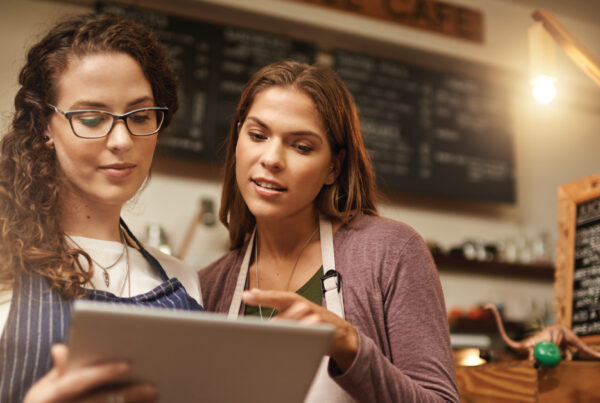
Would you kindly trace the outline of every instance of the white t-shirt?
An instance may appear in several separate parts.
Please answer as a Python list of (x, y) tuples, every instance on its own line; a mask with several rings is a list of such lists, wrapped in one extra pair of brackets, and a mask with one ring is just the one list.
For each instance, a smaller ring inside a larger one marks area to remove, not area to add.
[[(138, 250), (132, 247), (127, 247), (127, 252), (121, 256), (123, 249), (123, 244), (119, 242), (101, 240), (82, 237), (72, 236), (71, 239), (76, 243), (75, 247), (80, 247), (88, 253), (93, 260), (106, 267), (121, 257), (115, 266), (107, 270), (109, 277), (109, 286), (105, 283), (103, 270), (94, 265), (93, 276), (90, 283), (86, 284), (84, 288), (107, 291), (121, 297), (128, 297), (142, 294), (152, 290), (163, 282), (158, 273), (153, 270), (149, 263)], [(202, 304), (200, 285), (196, 271), (180, 260), (172, 256), (166, 254), (151, 246), (145, 246), (147, 251), (159, 261), (169, 278), (177, 278), (184, 286), (188, 294), (200, 304)], [(12, 290), (0, 292), (0, 335), (3, 330), (9, 313)], [(86, 268), (86, 260), (80, 257), (82, 263)], [(126, 276), (129, 265), (129, 282)]]

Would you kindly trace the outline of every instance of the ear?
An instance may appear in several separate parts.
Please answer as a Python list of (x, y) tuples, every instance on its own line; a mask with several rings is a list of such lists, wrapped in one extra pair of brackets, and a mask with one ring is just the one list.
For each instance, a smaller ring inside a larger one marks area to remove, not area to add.
[(52, 133), (49, 127), (48, 126), (44, 132), (43, 139), (45, 146), (51, 149), (54, 148), (54, 145)]
[(345, 150), (341, 149), (337, 155), (333, 156), (329, 172), (325, 184), (330, 185), (334, 183), (337, 179), (341, 171), (341, 168), (345, 159)]

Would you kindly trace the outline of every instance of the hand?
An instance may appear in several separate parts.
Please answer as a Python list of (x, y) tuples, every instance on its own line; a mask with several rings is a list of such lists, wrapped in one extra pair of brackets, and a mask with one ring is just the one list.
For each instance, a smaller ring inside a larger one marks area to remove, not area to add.
[(352, 363), (358, 351), (358, 334), (354, 326), (337, 315), (293, 292), (257, 290), (259, 289), (252, 289), (243, 293), (242, 299), (247, 304), (255, 306), (259, 305), (277, 309), (278, 313), (274, 320), (279, 319), (295, 320), (307, 324), (327, 323), (335, 326), (335, 331), (329, 354), (342, 371), (346, 371)]
[(149, 385), (129, 385), (111, 389), (101, 387), (117, 383), (130, 373), (131, 369), (130, 365), (124, 362), (113, 362), (84, 367), (76, 370), (66, 372), (66, 366), (68, 354), (68, 348), (63, 344), (55, 344), (51, 350), (54, 365), (50, 371), (30, 388), (23, 403), (93, 402), (123, 403), (128, 402), (153, 402), (157, 400), (157, 392), (155, 388)]

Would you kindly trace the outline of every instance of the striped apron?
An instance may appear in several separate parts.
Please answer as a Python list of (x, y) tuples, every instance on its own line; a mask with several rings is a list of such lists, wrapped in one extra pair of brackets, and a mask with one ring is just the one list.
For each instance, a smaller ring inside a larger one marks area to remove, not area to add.
[[(0, 340), (0, 403), (20, 403), (31, 385), (48, 372), (52, 366), (50, 349), (53, 344), (64, 342), (69, 325), (72, 301), (64, 298), (55, 290), (50, 288), (46, 279), (40, 276), (21, 275), (15, 280), (9, 316)], [(188, 295), (184, 287), (177, 278), (170, 279), (158, 261), (142, 247), (141, 243), (132, 235), (127, 226), (122, 223), (127, 235), (137, 244), (140, 252), (162, 279), (163, 283), (147, 293), (127, 298), (120, 298), (110, 292), (86, 289), (83, 298), (100, 301), (107, 301), (137, 305), (189, 310), (204, 310), (194, 299)]]

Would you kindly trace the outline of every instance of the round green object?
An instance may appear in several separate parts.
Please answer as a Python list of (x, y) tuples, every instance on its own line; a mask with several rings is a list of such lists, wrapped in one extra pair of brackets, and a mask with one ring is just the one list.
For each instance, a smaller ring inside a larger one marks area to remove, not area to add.
[(561, 358), (561, 352), (559, 348), (555, 343), (548, 341), (543, 341), (536, 344), (534, 348), (534, 353), (536, 360), (543, 365), (547, 367), (553, 367), (557, 366), (560, 362)]

